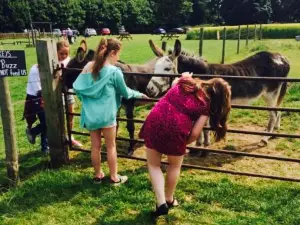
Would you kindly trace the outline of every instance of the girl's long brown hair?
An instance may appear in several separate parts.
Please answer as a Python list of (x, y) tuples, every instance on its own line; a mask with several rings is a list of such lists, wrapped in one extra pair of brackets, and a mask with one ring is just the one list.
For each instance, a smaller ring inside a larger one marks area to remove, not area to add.
[(199, 91), (203, 91), (206, 95), (210, 102), (210, 112), (209, 119), (210, 127), (215, 131), (215, 137), (216, 141), (219, 141), (225, 137), (227, 130), (227, 121), (228, 117), (231, 107), (231, 88), (228, 83), (224, 80), (220, 78), (216, 78), (206, 81), (198, 79), (194, 79), (190, 77), (184, 77), (179, 79), (179, 83), (183, 88), (185, 92), (189, 92), (195, 94), (198, 99), (199, 95)]
[(92, 73), (94, 80), (98, 80), (97, 79), (99, 75), (99, 72), (103, 66), (104, 63), (107, 58), (108, 55), (113, 51), (117, 52), (118, 51), (121, 49), (121, 45), (122, 45), (120, 41), (114, 38), (108, 38), (110, 39), (102, 38), (100, 41), (95, 53), (94, 62), (92, 69)]

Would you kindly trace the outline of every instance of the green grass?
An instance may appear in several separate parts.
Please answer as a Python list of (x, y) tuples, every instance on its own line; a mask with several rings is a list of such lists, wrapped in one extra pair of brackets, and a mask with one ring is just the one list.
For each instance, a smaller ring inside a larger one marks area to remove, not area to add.
[[(130, 175), (128, 184), (115, 188), (105, 182), (99, 186), (91, 183), (92, 169), (90, 163), (89, 154), (71, 152), (70, 163), (59, 170), (50, 170), (48, 165), (49, 157), (42, 154), (39, 150), (39, 144), (30, 145), (25, 136), (25, 122), (21, 120), (23, 111), (27, 77), (8, 77), (13, 103), (19, 154), (21, 183), (19, 187), (7, 189), (7, 184), (2, 126), (0, 121), (0, 158), (0, 224), (183, 224), (277, 224), (296, 225), (300, 224), (300, 184), (294, 183), (227, 175), (189, 169), (184, 169), (177, 189), (176, 196), (181, 204), (178, 208), (171, 210), (169, 216), (161, 218), (155, 223), (149, 216), (149, 211), (154, 209), (155, 200), (144, 163), (119, 158), (119, 167), (120, 173)], [(187, 158), (185, 162), (248, 172), (266, 173), (279, 176), (299, 177), (299, 165), (295, 163), (278, 163), (270, 160), (250, 159), (243, 157), (231, 157), (223, 155), (210, 155), (207, 159), (193, 158)], [(244, 40), (241, 45), (241, 54), (236, 54), (236, 41), (227, 41), (225, 63), (234, 62), (262, 50), (268, 50), (281, 53), (287, 57), (291, 64), (290, 77), (300, 77), (299, 51), (300, 45), (293, 40), (266, 40), (258, 42), (250, 42), (246, 49)], [(142, 63), (146, 62), (154, 57), (148, 45), (147, 40), (151, 38), (161, 47), (160, 36), (144, 35), (133, 35), (134, 41), (124, 41), (121, 59), (128, 63)], [(249, 127), (254, 130), (264, 130), (269, 115), (264, 111), (232, 110), (230, 118), (230, 127), (234, 128)], [(295, 139), (276, 139), (270, 141), (268, 148), (252, 150), (256, 153), (261, 153), (299, 158), (300, 141)], [(221, 41), (205, 40), (203, 54), (209, 62), (221, 62)], [(281, 132), (294, 133), (299, 134), (300, 115), (295, 113), (283, 113)], [(252, 136), (248, 135), (240, 136), (229, 134), (227, 141), (217, 146), (224, 149), (240, 150), (241, 146), (248, 144)], [(283, 107), (300, 107), (300, 85), (294, 84), (289, 86), (288, 92), (283, 103)], [(34, 48), (24, 48), (24, 46), (0, 46), (0, 49), (25, 49), (27, 70), (37, 61)], [(180, 39), (185, 50), (198, 54), (198, 41), (188, 40), (182, 35)], [(135, 112), (137, 118), (145, 118), (151, 107), (146, 105), (138, 107)], [(90, 48), (95, 48), (99, 40), (99, 36), (86, 39)], [(118, 142), (118, 151), (125, 152), (129, 144)], [(128, 136), (123, 122), (119, 131), (119, 136)], [(84, 144), (87, 149), (90, 145), (89, 139), (85, 137), (78, 137)], [(174, 40), (168, 42), (168, 48), (173, 48)], [(104, 171), (108, 175), (108, 167), (104, 161)], [(75, 126), (78, 130), (79, 119), (75, 118)], [(71, 52), (75, 53), (77, 45), (73, 45)], [(254, 105), (264, 105), (263, 101), (258, 101)], [(77, 111), (80, 105), (77, 101)]]

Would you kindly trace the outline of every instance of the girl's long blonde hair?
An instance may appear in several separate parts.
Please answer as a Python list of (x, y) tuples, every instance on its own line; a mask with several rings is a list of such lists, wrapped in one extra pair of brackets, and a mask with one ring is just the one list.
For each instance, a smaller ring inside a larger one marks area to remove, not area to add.
[(94, 62), (92, 69), (92, 74), (95, 81), (98, 78), (99, 74), (99, 72), (103, 66), (105, 61), (106, 60), (108, 55), (113, 51), (117, 52), (118, 51), (120, 50), (122, 45), (120, 41), (114, 38), (108, 38), (110, 39), (102, 38), (100, 41), (95, 53)]
[(231, 107), (231, 88), (229, 84), (224, 80), (220, 78), (214, 78), (206, 81), (198, 79), (194, 79), (191, 77), (181, 77), (178, 83), (183, 87), (184, 92), (194, 93), (197, 98), (199, 98), (199, 91), (204, 92), (210, 102), (210, 111), (209, 115), (210, 119), (209, 118), (210, 127), (215, 131), (215, 136), (216, 142), (224, 138), (226, 134), (227, 130), (227, 121), (228, 117)]
[(70, 47), (69, 43), (65, 40), (62, 40), (58, 41), (56, 45), (57, 49), (57, 51), (58, 51), (63, 48), (65, 47), (70, 48)]

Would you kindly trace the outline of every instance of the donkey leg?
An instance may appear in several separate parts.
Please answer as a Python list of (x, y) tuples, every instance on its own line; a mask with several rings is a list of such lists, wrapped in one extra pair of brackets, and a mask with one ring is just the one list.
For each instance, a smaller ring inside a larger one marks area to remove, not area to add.
[(127, 119), (131, 119), (131, 121), (127, 121), (127, 125), (126, 127), (129, 133), (130, 141), (130, 143), (128, 149), (128, 155), (132, 155), (134, 151), (134, 146), (136, 142), (132, 140), (134, 139), (134, 133), (135, 129), (134, 122), (132, 120), (134, 117), (134, 101), (135, 100), (131, 99), (127, 101), (126, 102), (126, 115)]
[(196, 146), (201, 146), (202, 145), (204, 140), (203, 141), (204, 136), (202, 131), (196, 141)]
[[(203, 144), (204, 146), (208, 146), (210, 145), (209, 132), (208, 130), (203, 130), (200, 134), (199, 138), (196, 141), (196, 145), (197, 147), (202, 145)], [(208, 156), (209, 152), (205, 151), (197, 151), (197, 154), (202, 157), (204, 157)], [(196, 154), (196, 151), (191, 151), (193, 152), (189, 151), (193, 154)], [(205, 125), (207, 126), (208, 124), (208, 120)]]
[[(277, 122), (280, 115), (278, 112), (279, 111), (269, 111), (269, 120), (267, 128), (267, 132), (272, 133), (274, 129), (276, 122)], [(269, 107), (275, 107), (278, 98), (279, 92), (280, 89), (270, 93), (265, 93), (267, 94), (263, 96), (264, 100), (265, 100)], [(270, 136), (264, 136), (261, 140), (261, 142), (265, 145), (267, 145), (270, 138)]]
[(280, 129), (281, 119), (281, 112), (277, 112), (277, 118), (275, 124), (274, 129), (279, 130)]

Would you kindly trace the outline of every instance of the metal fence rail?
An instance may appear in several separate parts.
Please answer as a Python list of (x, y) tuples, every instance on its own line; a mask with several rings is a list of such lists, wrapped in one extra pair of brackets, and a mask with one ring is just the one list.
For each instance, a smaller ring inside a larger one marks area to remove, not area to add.
[[(300, 138), (300, 135), (294, 134), (276, 133), (269, 132), (255, 131), (249, 131), (234, 129), (228, 129), (227, 132), (230, 133), (235, 133), (246, 134), (264, 136), (280, 137), (289, 138)], [(144, 123), (145, 121), (146, 120), (136, 119), (119, 118), (121, 117), (117, 118), (118, 121), (132, 121), (138, 123)], [(79, 113), (69, 113), (69, 115), (77, 116), (81, 116), (80, 115)], [(214, 130), (209, 127), (204, 126), (206, 127), (203, 128), (206, 130)]]
[[(267, 155), (228, 150), (224, 150), (196, 147), (187, 146), (187, 149), (198, 151), (202, 151), (211, 152), (217, 154), (225, 154), (243, 157), (263, 158), (264, 159), (275, 160), (300, 163), (300, 159), (294, 158), (275, 156)], [(219, 169), (201, 166), (191, 165), (187, 164), (183, 164), (183, 168), (190, 168), (225, 173), (235, 175), (241, 175), (255, 177), (266, 178), (278, 180), (300, 182), (299, 178), (282, 177), (278, 176), (274, 176), (263, 174), (251, 173), (228, 170)], [(242, 77), (222, 75), (214, 75), (198, 74), (194, 74), (193, 77), (204, 78), (216, 78), (237, 79), (241, 80), (262, 81), (269, 82), (267, 81), (278, 82), (300, 82), (300, 79), (296, 78), (288, 78), (266, 77)], [(259, 106), (237, 105), (233, 104), (231, 108), (257, 110), (276, 111), (295, 112), (299, 113), (300, 109), (296, 108), (272, 107)], [(266, 132), (250, 131), (241, 130), (233, 129), (228, 129), (228, 133), (238, 133), (255, 135), (272, 136), (277, 137), (300, 138), (300, 135), (294, 134), (283, 134)], [(143, 76), (170, 77), (174, 78), (182, 76), (178, 74), (151, 74), (129, 73), (124, 73), (125, 75), (134, 76)], [(89, 136), (89, 133), (74, 131), (69, 128), (68, 129), (69, 141), (72, 134), (78, 135)], [(139, 139), (133, 139), (122, 137), (118, 137), (115, 139), (122, 141), (133, 141), (137, 143), (144, 143), (144, 141)], [(146, 161), (146, 159), (137, 157), (118, 154), (118, 157), (123, 158), (133, 159), (142, 161)], [(135, 119), (117, 118), (118, 121), (132, 121), (136, 123), (142, 123), (145, 121), (141, 119)], [(78, 148), (73, 147), (70, 140), (69, 142), (70, 150), (85, 152), (90, 152), (89, 150)], [(155, 99), (137, 99), (137, 101), (143, 101), (151, 103), (156, 103), (159, 99)], [(68, 115), (80, 116), (80, 113), (68, 113), (68, 107), (66, 107), (66, 116), (68, 119)], [(81, 71), (81, 69), (62, 68), (63, 72), (65, 70)], [(73, 95), (77, 95), (72, 92), (67, 92), (65, 89), (65, 99), (68, 94)], [(203, 129), (212, 130), (208, 126)], [(161, 163), (167, 164), (165, 161)], [(102, 154), (106, 154), (104, 151)]]
[[(212, 149), (208, 148), (198, 147), (187, 146), (187, 149), (198, 151), (203, 151), (221, 154), (226, 154), (231, 155), (248, 157), (257, 158), (261, 158), (273, 160), (278, 160), (282, 161), (295, 162), (300, 163), (300, 159), (294, 158), (284, 157), (276, 156), (272, 156), (263, 154), (259, 154), (243, 152), (238, 151), (226, 150)], [(137, 143), (144, 143), (144, 141), (140, 139), (133, 139), (122, 137), (117, 137), (117, 140), (124, 141), (134, 141)], [(90, 134), (88, 133), (75, 131), (71, 131), (71, 134), (73, 134), (85, 136), (90, 136)]]
[[(216, 172), (234, 175), (246, 176), (262, 178), (266, 178), (271, 179), (285, 181), (300, 182), (300, 180), (299, 178), (295, 178), (285, 177), (276, 176), (261, 174), (253, 173), (241, 172), (237, 171), (220, 169), (202, 166), (193, 165), (189, 164), (182, 164), (182, 167), (185, 168), (202, 170)], [(147, 160), (144, 158), (136, 157), (132, 156), (128, 156), (123, 154), (118, 154), (118, 157), (121, 158), (131, 159), (145, 162)], [(85, 149), (77, 148), (71, 148), (71, 150), (83, 152), (90, 153), (90, 151)], [(104, 152), (101, 152), (102, 155), (106, 155), (108, 153)], [(166, 162), (162, 162), (162, 164), (169, 164)]]

